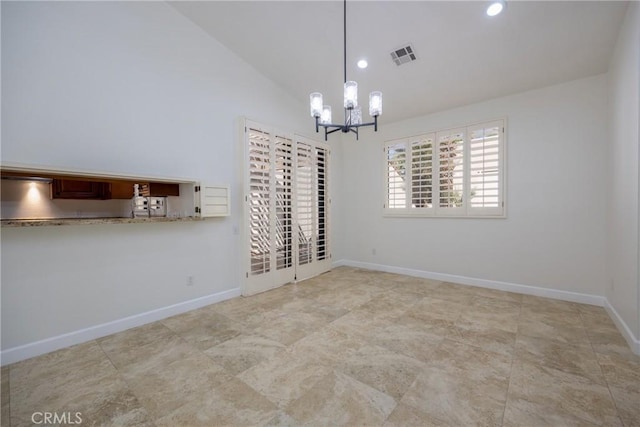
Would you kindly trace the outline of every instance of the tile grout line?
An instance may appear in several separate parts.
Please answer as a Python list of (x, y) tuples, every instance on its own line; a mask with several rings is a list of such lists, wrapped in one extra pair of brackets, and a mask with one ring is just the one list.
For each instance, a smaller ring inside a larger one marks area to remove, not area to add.
[(509, 375), (509, 380), (505, 397), (505, 401), (504, 406), (502, 417), (500, 425), (504, 427), (504, 419), (509, 399), (511, 385), (513, 377), (513, 368), (516, 356), (516, 348), (518, 340), (519, 333), (520, 327), (519, 329), (520, 323), (520, 319), (522, 315), (522, 309), (523, 301), (521, 300), (520, 304), (518, 317), (517, 322), (517, 327), (511, 360), (510, 370)]
[(616, 400), (613, 395), (609, 381), (604, 373), (604, 371), (601, 364), (600, 359), (592, 341), (592, 339), (587, 330), (586, 324), (585, 324), (582, 312), (579, 312), (580, 318), (584, 329), (586, 334), (589, 341), (589, 345), (595, 357), (598, 367), (603, 378), (607, 386), (607, 390), (614, 406), (616, 410), (616, 415), (619, 420), (624, 427), (625, 424), (620, 416), (620, 411)]
[(8, 418), (8, 427), (11, 427), (11, 406), (12, 408), (11, 401), (11, 375), (10, 377), (11, 370), (11, 366), (10, 364), (7, 368), (8, 373), (7, 371), (8, 380), (7, 378), (8, 386), (8, 397), (7, 395), (8, 403), (8, 413), (9, 411)]
[(104, 355), (110, 363), (116, 372), (120, 380), (125, 384), (127, 388), (135, 397), (139, 404), (141, 408), (143, 408), (152, 422), (155, 422), (155, 420), (152, 416), (147, 407), (143, 404), (135, 390), (131, 385), (126, 379), (118, 367), (116, 366), (111, 358), (104, 349), (99, 341), (100, 340), (94, 340)]
[[(152, 413), (147, 406), (144, 405), (141, 399), (136, 390), (132, 385), (124, 376), (121, 371), (114, 363), (102, 346), (98, 340), (94, 340), (107, 359), (115, 369), (118, 376), (126, 385), (128, 390), (134, 395), (140, 407), (144, 409), (152, 423), (165, 416), (159, 417), (155, 417)], [(159, 324), (166, 328), (174, 335), (186, 344), (190, 346), (195, 350), (199, 350), (198, 348), (183, 338), (182, 336), (159, 320), (160, 321), (152, 322), (152, 324)], [(178, 409), (187, 404), (185, 404), (175, 409)]]

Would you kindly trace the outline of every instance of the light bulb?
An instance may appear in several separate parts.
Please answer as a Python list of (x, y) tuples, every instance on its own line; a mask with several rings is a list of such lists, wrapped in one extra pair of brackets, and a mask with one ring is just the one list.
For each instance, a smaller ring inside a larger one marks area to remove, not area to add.
[(368, 64), (368, 62), (364, 59), (362, 59), (357, 62), (357, 66), (361, 69), (363, 69), (367, 68)]

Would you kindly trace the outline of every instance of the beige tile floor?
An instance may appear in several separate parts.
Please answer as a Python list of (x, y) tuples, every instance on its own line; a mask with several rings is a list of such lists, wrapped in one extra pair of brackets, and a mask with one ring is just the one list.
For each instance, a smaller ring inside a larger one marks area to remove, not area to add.
[(640, 426), (640, 357), (633, 355), (603, 308), (434, 281), (343, 267), (302, 283), (290, 285), (253, 297), (238, 298), (2, 368), (2, 426), (30, 426), (33, 412), (81, 413), (83, 425), (154, 425), (158, 426), (269, 425), (464, 426), (468, 425), (541, 426)]

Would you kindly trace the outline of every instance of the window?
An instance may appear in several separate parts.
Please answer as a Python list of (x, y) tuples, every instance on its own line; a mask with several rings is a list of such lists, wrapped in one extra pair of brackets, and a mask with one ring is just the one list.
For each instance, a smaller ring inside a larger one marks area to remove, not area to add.
[(386, 199), (384, 205), (384, 214), (390, 216), (442, 216), (475, 217), (504, 217), (505, 157), (504, 119), (490, 122), (385, 142)]

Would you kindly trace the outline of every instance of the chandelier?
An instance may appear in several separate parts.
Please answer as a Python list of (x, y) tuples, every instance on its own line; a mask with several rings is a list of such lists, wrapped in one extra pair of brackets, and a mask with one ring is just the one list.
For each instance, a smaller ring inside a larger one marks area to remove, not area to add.
[(325, 142), (327, 139), (328, 135), (338, 131), (345, 133), (352, 132), (356, 134), (356, 139), (358, 139), (358, 132), (360, 127), (374, 126), (374, 131), (377, 131), (378, 123), (378, 118), (382, 113), (382, 92), (378, 91), (374, 91), (369, 94), (369, 115), (373, 117), (374, 122), (362, 123), (362, 112), (361, 108), (358, 104), (357, 92), (358, 88), (357, 82), (353, 81), (347, 81), (346, 48), (346, 0), (344, 0), (344, 117), (344, 124), (336, 124), (332, 123), (331, 107), (327, 105), (323, 105), (323, 97), (321, 93), (315, 92), (310, 94), (310, 110), (311, 116), (315, 118), (316, 132), (319, 132), (319, 128), (323, 127), (325, 131)]

